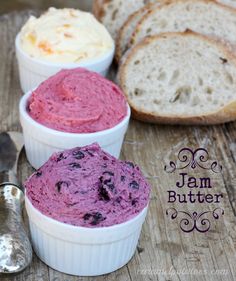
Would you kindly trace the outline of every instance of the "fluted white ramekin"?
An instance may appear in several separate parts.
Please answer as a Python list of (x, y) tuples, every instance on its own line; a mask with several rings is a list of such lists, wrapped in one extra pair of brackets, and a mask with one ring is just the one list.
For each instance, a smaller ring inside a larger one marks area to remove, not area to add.
[(58, 72), (63, 69), (71, 69), (79, 67), (83, 67), (87, 69), (98, 73), (104, 76), (106, 76), (110, 66), (113, 60), (115, 49), (115, 43), (111, 50), (106, 54), (100, 57), (93, 59), (86, 61), (88, 62), (70, 63), (55, 63), (45, 62), (38, 59), (33, 58), (23, 51), (20, 45), (20, 38), (19, 33), (16, 37), (15, 42), (16, 55), (18, 62), (19, 73), (20, 77), (20, 81), (21, 87), (23, 92), (26, 93), (30, 90), (38, 86), (39, 84)]
[(119, 158), (120, 153), (125, 134), (128, 128), (131, 112), (127, 102), (127, 115), (121, 122), (112, 128), (94, 133), (68, 133), (51, 129), (35, 121), (27, 112), (27, 102), (32, 92), (30, 91), (21, 98), (19, 106), (20, 116), (20, 121), (23, 131), (23, 133), (27, 158), (31, 165), (36, 169), (42, 166), (54, 152), (56, 152), (80, 146), (85, 146), (97, 142), (101, 147), (104, 150), (117, 158)]
[(44, 215), (34, 207), (26, 195), (25, 203), (28, 216), (33, 247), (38, 257), (50, 267), (59, 271), (69, 274), (83, 276), (96, 276), (112, 272), (120, 268), (129, 262), (135, 252), (140, 235), (143, 223), (146, 216), (148, 207), (146, 207), (136, 216), (127, 222), (108, 227), (94, 228), (79, 227), (66, 224), (50, 218)]

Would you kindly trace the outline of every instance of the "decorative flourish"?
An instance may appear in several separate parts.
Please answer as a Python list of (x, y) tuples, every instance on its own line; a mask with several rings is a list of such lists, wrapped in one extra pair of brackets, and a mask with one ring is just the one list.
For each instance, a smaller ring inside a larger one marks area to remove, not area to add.
[(204, 233), (208, 231), (211, 227), (211, 223), (209, 218), (203, 217), (203, 216), (207, 214), (211, 214), (213, 218), (219, 220), (220, 216), (224, 215), (224, 210), (220, 209), (222, 208), (217, 208), (212, 211), (210, 211), (200, 212), (199, 214), (195, 211), (192, 213), (184, 211), (179, 211), (174, 208), (168, 208), (170, 209), (166, 210), (166, 215), (169, 216), (169, 214), (172, 220), (176, 219), (179, 215), (182, 215), (183, 217), (180, 221), (179, 225), (181, 230), (187, 233), (189, 233), (195, 230), (199, 232)]
[(188, 148), (183, 148), (179, 151), (178, 156), (178, 161), (183, 164), (181, 166), (177, 166), (177, 165), (174, 161), (170, 161), (169, 166), (165, 165), (164, 170), (168, 173), (172, 173), (176, 170), (181, 170), (186, 168), (189, 167), (192, 169), (194, 169), (198, 167), (202, 169), (209, 170), (210, 170), (215, 173), (220, 173), (222, 170), (222, 165), (221, 165), (216, 161), (209, 163), (209, 154), (207, 150), (203, 148), (199, 148), (193, 151), (192, 149)]

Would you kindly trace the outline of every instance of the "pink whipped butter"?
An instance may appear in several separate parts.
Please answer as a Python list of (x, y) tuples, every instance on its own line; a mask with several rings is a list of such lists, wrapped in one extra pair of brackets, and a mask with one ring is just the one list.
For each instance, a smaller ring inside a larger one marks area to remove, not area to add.
[(77, 69), (63, 70), (51, 77), (40, 85), (31, 95), (28, 102), (28, 113), (37, 122), (49, 128), (65, 132), (76, 133), (89, 133), (96, 132), (111, 128), (121, 122), (127, 114), (127, 103), (123, 93), (115, 84), (96, 73), (78, 67)]
[(104, 151), (96, 144), (81, 148), (76, 148), (53, 154), (49, 160), (25, 182), (25, 187), (27, 192), (27, 196), (35, 208), (45, 215), (61, 222), (77, 226), (92, 227), (104, 227), (119, 224), (130, 220), (143, 210), (147, 205), (149, 200), (150, 186), (140, 171), (139, 167), (130, 162), (118, 160)]

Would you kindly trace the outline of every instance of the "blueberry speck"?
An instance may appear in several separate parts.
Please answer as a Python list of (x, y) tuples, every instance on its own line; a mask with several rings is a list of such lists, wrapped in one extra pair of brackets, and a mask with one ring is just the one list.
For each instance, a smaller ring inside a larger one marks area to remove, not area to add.
[(114, 173), (110, 171), (105, 171), (104, 170), (103, 175), (107, 175), (105, 174), (112, 176), (114, 176)]
[(84, 153), (80, 150), (76, 150), (78, 151), (75, 151), (72, 153), (75, 159), (76, 158), (78, 160), (83, 159), (85, 157)]
[(111, 184), (111, 179), (107, 179), (102, 182), (106, 185), (108, 185), (110, 182)]
[(107, 190), (102, 186), (100, 186), (99, 189), (99, 196), (100, 200), (106, 201), (110, 201), (110, 198)]
[(128, 161), (126, 161), (126, 164), (131, 167), (134, 168), (135, 166), (132, 162)]
[(88, 220), (89, 220), (92, 215), (93, 214), (86, 213), (83, 217), (83, 219), (87, 221)]
[(115, 186), (114, 183), (113, 183), (111, 178), (105, 179), (105, 181), (102, 175), (99, 179), (100, 181), (100, 188), (103, 188), (106, 192), (107, 194), (106, 187), (111, 191), (114, 191), (115, 190)]
[(83, 195), (88, 193), (88, 191), (83, 190), (79, 192), (79, 193)]
[(68, 203), (67, 205), (68, 207), (72, 207), (78, 204), (79, 203)]
[(129, 183), (129, 187), (130, 187), (134, 189), (139, 189), (139, 183), (138, 185), (137, 181), (133, 180), (135, 181), (133, 181)]
[(93, 213), (93, 219), (91, 223), (91, 225), (96, 225), (102, 221), (106, 219), (102, 216), (102, 214), (98, 212), (97, 211), (94, 215)]
[(95, 155), (91, 152), (93, 151), (88, 150), (85, 151), (92, 157)]
[(42, 175), (42, 171), (38, 171), (35, 173), (36, 177), (41, 177)]
[(77, 169), (81, 168), (81, 165), (78, 163), (70, 163), (69, 166), (74, 169)]
[(118, 199), (117, 197), (115, 201), (118, 203), (120, 203), (122, 199), (119, 195)]
[(94, 212), (92, 213), (86, 213), (83, 217), (84, 220), (86, 221), (91, 220), (90, 224), (92, 225), (96, 225), (105, 220), (107, 218), (104, 218), (100, 212)]
[(58, 192), (60, 193), (61, 189), (63, 185), (67, 187), (69, 186), (69, 183), (65, 181), (61, 181), (57, 182), (55, 186), (56, 186)]
[(135, 204), (139, 201), (137, 199), (133, 199), (131, 202), (132, 206), (137, 205)]
[(125, 180), (125, 176), (121, 176), (121, 181), (124, 182)]
[(61, 154), (57, 157), (56, 161), (58, 162), (64, 159), (66, 159), (66, 156), (65, 158), (63, 153), (59, 153)]
[(113, 183), (107, 183), (109, 184), (105, 184), (108, 186), (109, 190), (114, 191), (115, 187)]

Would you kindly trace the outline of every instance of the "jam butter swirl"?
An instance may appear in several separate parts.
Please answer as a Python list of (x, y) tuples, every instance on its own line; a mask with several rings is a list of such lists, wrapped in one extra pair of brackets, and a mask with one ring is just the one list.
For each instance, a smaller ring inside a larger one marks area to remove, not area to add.
[(64, 151), (53, 154), (49, 160), (25, 182), (26, 192), (27, 196), (35, 208), (45, 215), (61, 222), (77, 226), (92, 227), (103, 227), (110, 226), (122, 223), (131, 219), (140, 213), (148, 204), (151, 187), (144, 177), (138, 166), (130, 162), (118, 160), (102, 150), (97, 144), (87, 146)]
[(29, 115), (37, 122), (49, 128), (64, 132), (75, 133), (91, 133), (100, 131), (114, 127), (124, 119), (127, 114), (127, 103), (123, 93), (115, 84), (96, 73), (80, 68), (61, 71), (44, 82), (32, 93), (28, 101), (27, 108)]

